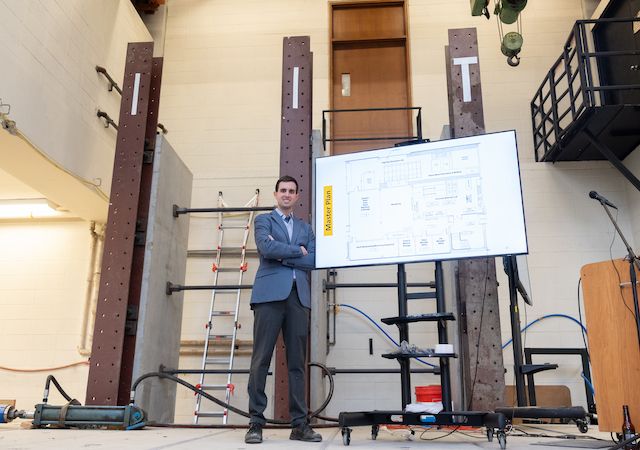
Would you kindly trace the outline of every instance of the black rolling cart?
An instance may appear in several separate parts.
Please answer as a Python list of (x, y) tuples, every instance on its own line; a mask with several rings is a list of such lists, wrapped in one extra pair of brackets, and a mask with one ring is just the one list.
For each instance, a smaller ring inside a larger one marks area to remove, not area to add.
[[(351, 426), (371, 426), (371, 439), (376, 439), (380, 425), (390, 424), (436, 426), (467, 426), (486, 427), (488, 440), (492, 442), (494, 435), (497, 435), (501, 450), (506, 448), (506, 437), (505, 428), (507, 423), (506, 416), (501, 413), (470, 411), (452, 411), (450, 371), (449, 360), (458, 356), (454, 353), (404, 353), (400, 352), (382, 354), (385, 358), (396, 359), (400, 365), (402, 410), (394, 411), (340, 412), (338, 425), (342, 428), (343, 445), (350, 445)], [(435, 292), (415, 293), (407, 293), (405, 264), (398, 264), (398, 316), (381, 319), (384, 323), (398, 325), (400, 341), (409, 342), (409, 323), (430, 321), (437, 323), (438, 335), (438, 343), (447, 345), (447, 322), (455, 319), (454, 314), (445, 310), (443, 271), (441, 262), (435, 262)], [(411, 401), (410, 360), (414, 358), (433, 358), (439, 360), (439, 370), (441, 382), (443, 410), (437, 414), (405, 412), (406, 407)], [(408, 299), (435, 298), (437, 307), (436, 313), (416, 315), (408, 315)]]

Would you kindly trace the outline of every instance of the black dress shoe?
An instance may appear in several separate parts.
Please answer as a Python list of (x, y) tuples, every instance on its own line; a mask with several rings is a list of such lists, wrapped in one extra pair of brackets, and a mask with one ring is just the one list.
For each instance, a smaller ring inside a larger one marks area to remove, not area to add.
[(245, 436), (245, 443), (253, 444), (262, 443), (262, 425), (255, 423), (250, 423), (249, 428)]
[(297, 440), (309, 442), (322, 442), (322, 436), (318, 433), (313, 430), (308, 424), (305, 423), (301, 425), (293, 428), (290, 436), (290, 440)]

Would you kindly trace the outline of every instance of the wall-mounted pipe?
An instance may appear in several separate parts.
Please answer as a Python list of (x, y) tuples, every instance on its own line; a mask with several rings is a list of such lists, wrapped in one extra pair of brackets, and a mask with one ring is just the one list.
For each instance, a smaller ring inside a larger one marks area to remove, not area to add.
[(90, 225), (90, 233), (91, 237), (90, 248), (90, 259), (87, 280), (87, 284), (83, 312), (81, 334), (80, 344), (77, 351), (84, 356), (90, 356), (91, 352), (90, 346), (88, 343), (88, 335), (93, 328), (93, 324), (95, 317), (95, 307), (97, 299), (102, 258), (102, 252), (104, 240), (104, 226), (97, 225), (92, 221)]

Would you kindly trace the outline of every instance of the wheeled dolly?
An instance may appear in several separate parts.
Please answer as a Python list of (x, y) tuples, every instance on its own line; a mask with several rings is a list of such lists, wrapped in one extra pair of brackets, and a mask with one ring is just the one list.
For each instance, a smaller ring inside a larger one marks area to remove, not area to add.
[(371, 425), (371, 439), (376, 440), (380, 425), (389, 424), (401, 425), (456, 426), (465, 426), (486, 427), (488, 441), (492, 443), (494, 435), (498, 438), (499, 445), (502, 450), (506, 449), (506, 436), (505, 429), (507, 422), (506, 416), (500, 413), (463, 411), (459, 412), (442, 412), (438, 414), (410, 413), (399, 411), (371, 411), (367, 412), (340, 412), (339, 421), (344, 445), (350, 445), (352, 426), (360, 426)]

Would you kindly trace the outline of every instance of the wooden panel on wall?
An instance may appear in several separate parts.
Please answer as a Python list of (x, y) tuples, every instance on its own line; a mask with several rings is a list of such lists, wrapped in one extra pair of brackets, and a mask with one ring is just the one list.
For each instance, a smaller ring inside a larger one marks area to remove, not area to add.
[(406, 31), (403, 6), (402, 2), (362, 4), (357, 5), (349, 4), (345, 5), (337, 4), (333, 6), (332, 17), (333, 24), (332, 35), (332, 40), (373, 39), (405, 37)]
[(585, 314), (591, 364), (593, 369), (593, 379), (598, 416), (599, 431), (620, 432), (622, 423), (622, 405), (629, 405), (631, 418), (637, 425), (640, 421), (640, 391), (637, 384), (640, 379), (640, 351), (634, 313), (632, 292), (629, 281), (630, 275), (628, 262), (620, 260), (606, 261), (582, 266), (581, 277), (583, 285)]

